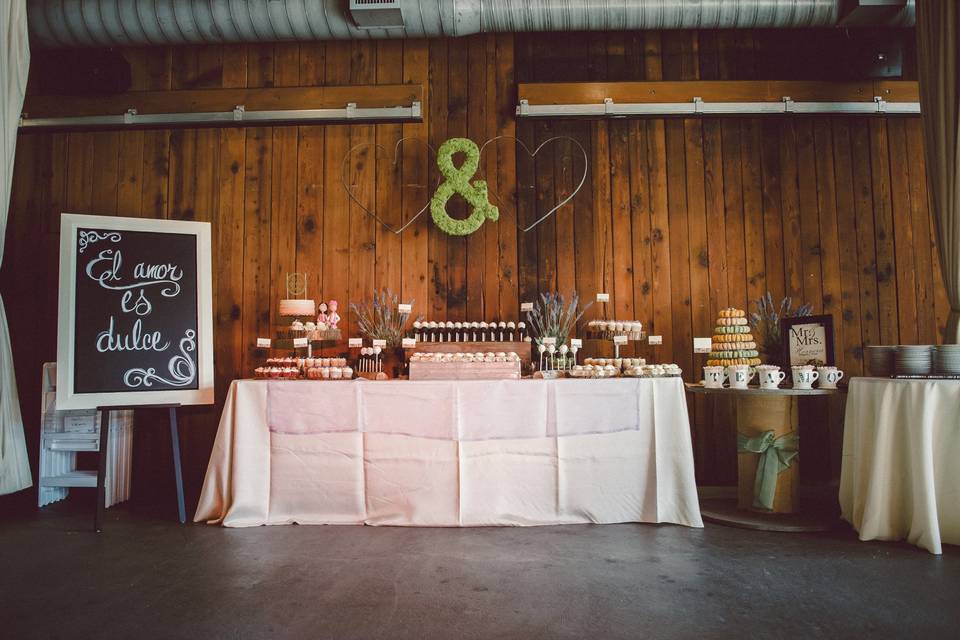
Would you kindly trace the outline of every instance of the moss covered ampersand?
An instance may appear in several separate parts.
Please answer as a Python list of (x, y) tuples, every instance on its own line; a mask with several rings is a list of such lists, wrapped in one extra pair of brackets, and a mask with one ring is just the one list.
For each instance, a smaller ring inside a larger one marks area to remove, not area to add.
[[(484, 180), (469, 182), (479, 167), (480, 152), (476, 143), (466, 138), (450, 138), (439, 147), (437, 163), (440, 170), (445, 179), (440, 185), (431, 200), (431, 215), (436, 225), (442, 230), (450, 235), (463, 236), (471, 234), (481, 227), (486, 219), (497, 220), (499, 215), (498, 208), (489, 202), (487, 185)], [(471, 214), (463, 219), (452, 218), (446, 211), (447, 202), (454, 194), (460, 194), (471, 207)], [(453, 156), (460, 151), (467, 157), (459, 169), (454, 165)]]

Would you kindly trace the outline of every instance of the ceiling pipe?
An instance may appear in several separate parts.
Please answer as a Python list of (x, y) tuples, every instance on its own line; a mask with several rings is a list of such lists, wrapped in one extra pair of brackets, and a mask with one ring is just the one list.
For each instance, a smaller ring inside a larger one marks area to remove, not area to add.
[[(380, 0), (376, 4), (402, 10), (403, 28), (359, 28), (348, 10), (349, 0), (31, 0), (28, 4), (28, 19), (33, 45), (50, 48), (321, 40), (429, 37), (455, 37), (487, 32), (655, 30), (661, 29), (782, 28), (830, 27), (838, 25), (842, 0)], [(910, 26), (915, 23), (914, 0), (905, 0), (904, 8), (885, 26)]]

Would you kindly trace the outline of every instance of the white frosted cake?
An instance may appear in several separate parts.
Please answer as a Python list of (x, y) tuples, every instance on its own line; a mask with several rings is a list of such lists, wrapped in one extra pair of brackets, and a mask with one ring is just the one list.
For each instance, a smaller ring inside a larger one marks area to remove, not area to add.
[(315, 301), (311, 299), (281, 299), (279, 305), (279, 312), (281, 316), (288, 317), (313, 317), (315, 313)]

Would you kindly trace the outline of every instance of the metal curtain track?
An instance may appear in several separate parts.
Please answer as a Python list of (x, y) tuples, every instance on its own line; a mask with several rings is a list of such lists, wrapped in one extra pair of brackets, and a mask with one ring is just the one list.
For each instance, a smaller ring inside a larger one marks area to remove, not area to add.
[(19, 125), (22, 129), (64, 128), (118, 128), (142, 126), (151, 127), (170, 125), (178, 126), (189, 125), (227, 125), (281, 123), (366, 122), (418, 121), (422, 119), (421, 102), (415, 101), (409, 106), (360, 108), (354, 103), (349, 103), (343, 108), (276, 110), (249, 111), (242, 104), (230, 111), (139, 114), (136, 109), (128, 109), (126, 113), (118, 115), (75, 116), (31, 118), (26, 113), (20, 118)]
[(516, 116), (530, 118), (579, 117), (673, 116), (763, 114), (845, 114), (868, 115), (914, 115), (920, 113), (920, 102), (887, 102), (877, 95), (872, 102), (859, 101), (833, 102), (793, 101), (788, 95), (777, 102), (706, 102), (695, 96), (691, 102), (665, 103), (617, 103), (609, 97), (599, 104), (555, 104), (531, 105), (528, 100), (521, 100), (516, 109)]

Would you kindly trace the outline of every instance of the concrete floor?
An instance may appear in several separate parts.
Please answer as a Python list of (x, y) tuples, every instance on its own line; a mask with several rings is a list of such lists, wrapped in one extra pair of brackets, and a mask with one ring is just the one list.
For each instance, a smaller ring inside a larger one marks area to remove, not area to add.
[(106, 532), (91, 534), (88, 505), (66, 503), (38, 512), (0, 520), (0, 627), (4, 638), (374, 638), (853, 638), (957, 638), (960, 619), (960, 548), (952, 547), (940, 558), (903, 544), (858, 542), (851, 531), (815, 535), (761, 533), (710, 525), (704, 530), (652, 525), (569, 526), (534, 528), (440, 529), (298, 526), (245, 529), (176, 525), (167, 514), (121, 508), (109, 510)]

